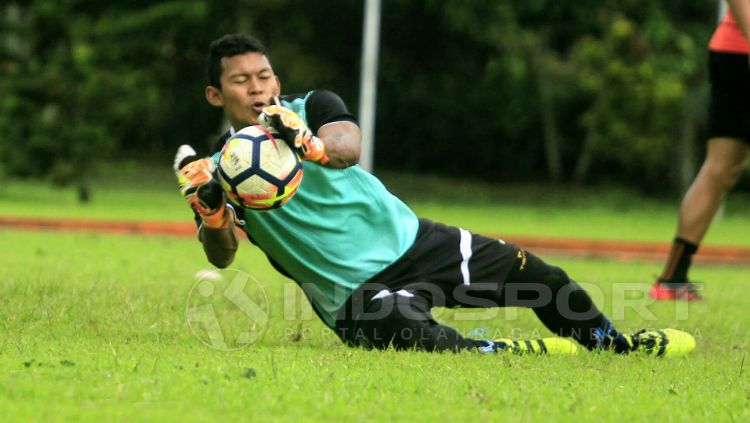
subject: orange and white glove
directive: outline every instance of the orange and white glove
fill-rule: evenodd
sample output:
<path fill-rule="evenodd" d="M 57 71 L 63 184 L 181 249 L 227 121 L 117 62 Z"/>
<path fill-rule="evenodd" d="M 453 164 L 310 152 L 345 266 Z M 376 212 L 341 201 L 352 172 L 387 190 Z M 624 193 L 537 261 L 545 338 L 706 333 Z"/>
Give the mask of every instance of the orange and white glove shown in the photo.
<path fill-rule="evenodd" d="M 199 158 L 191 146 L 183 145 L 178 150 L 174 163 L 174 167 L 178 180 L 180 192 L 194 211 L 199 215 L 206 227 L 214 229 L 218 229 L 227 227 L 232 218 L 231 213 L 225 207 L 226 200 L 223 188 L 214 177 L 215 163 L 209 158 Z"/>
<path fill-rule="evenodd" d="M 264 108 L 258 119 L 258 123 L 267 128 L 274 128 L 288 145 L 292 148 L 296 150 L 301 159 L 326 164 L 329 160 L 325 151 L 325 145 L 318 137 L 314 136 L 312 132 L 298 114 L 291 110 L 277 104 L 273 104 Z"/>

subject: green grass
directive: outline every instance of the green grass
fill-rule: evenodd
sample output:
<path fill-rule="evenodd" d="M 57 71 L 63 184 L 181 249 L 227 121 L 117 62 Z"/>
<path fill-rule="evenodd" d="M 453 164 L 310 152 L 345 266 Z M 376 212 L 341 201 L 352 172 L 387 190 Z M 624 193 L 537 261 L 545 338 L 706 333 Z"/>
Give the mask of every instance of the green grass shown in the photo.
<path fill-rule="evenodd" d="M 281 421 L 406 421 L 625 421 L 750 420 L 750 385 L 747 366 L 747 268 L 696 265 L 690 275 L 706 282 L 707 302 L 696 304 L 652 303 L 643 295 L 659 264 L 549 258 L 585 286 L 621 329 L 675 326 L 697 335 L 699 348 L 690 357 L 670 360 L 582 353 L 574 357 L 515 357 L 366 351 L 346 348 L 318 321 L 296 287 L 272 270 L 261 253 L 244 241 L 233 268 L 252 274 L 261 283 L 247 288 L 253 299 L 268 297 L 270 321 L 261 340 L 247 347 L 228 352 L 211 348 L 192 332 L 185 312 L 195 299 L 196 271 L 209 267 L 195 239 L 0 230 L 0 419 L 4 421 Z M 669 242 L 676 220 L 676 201 L 649 199 L 621 189 L 582 190 L 519 186 L 503 186 L 385 173 L 386 184 L 421 215 L 481 232 L 505 235 L 567 236 Z M 175 221 L 188 221 L 191 215 L 177 193 L 169 168 L 126 165 L 95 183 L 92 203 L 78 205 L 73 191 L 30 182 L 4 181 L 0 186 L 0 215 Z M 467 334 L 483 330 L 486 337 L 505 336 L 520 338 L 548 335 L 529 310 L 495 309 L 488 312 L 436 309 L 435 317 Z M 747 199 L 737 194 L 729 199 L 724 217 L 713 224 L 707 243 L 748 246 Z M 218 309 L 224 325 L 237 315 L 227 307 Z"/>
<path fill-rule="evenodd" d="M 667 243 L 673 238 L 677 223 L 678 201 L 674 199 L 647 197 L 631 190 L 613 187 L 584 189 L 545 186 L 492 184 L 412 175 L 386 174 L 382 177 L 395 194 L 407 201 L 419 215 L 433 218 L 482 233 L 489 233 L 510 237 L 514 235 L 530 235 L 550 237 L 575 237 L 637 241 L 655 241 Z M 750 197 L 742 193 L 732 193 L 726 203 L 721 214 L 714 222 L 705 240 L 705 244 L 736 245 L 748 245 L 750 232 L 747 222 L 747 211 L 750 207 Z"/>
<path fill-rule="evenodd" d="M 186 207 L 177 190 L 177 184 L 169 166 L 146 166 L 125 162 L 102 167 L 105 169 L 118 170 L 110 175 L 102 174 L 92 182 L 92 200 L 88 203 L 80 203 L 77 199 L 76 189 L 69 187 L 61 187 L 34 181 L 9 180 L 0 184 L 0 215 L 44 217 L 141 220 L 170 221 L 184 221 L 193 215 Z"/>
<path fill-rule="evenodd" d="M 418 215 L 479 232 L 497 235 L 511 239 L 515 234 L 552 237 L 581 237 L 599 239 L 670 242 L 676 228 L 678 200 L 648 198 L 628 190 L 613 188 L 582 189 L 494 184 L 452 180 L 435 177 L 386 173 L 380 176 L 388 187 L 416 211 Z M 93 182 L 93 200 L 86 204 L 78 203 L 74 189 L 55 187 L 34 182 L 6 181 L 0 184 L 0 214 L 17 216 L 170 221 L 188 221 L 191 215 L 176 190 L 176 182 L 167 164 L 146 166 L 126 162 L 102 168 L 118 170 L 110 175 L 102 175 Z M 750 207 L 750 196 L 734 192 L 727 201 L 724 213 L 713 224 L 704 244 L 733 245 L 750 245 L 750 227 L 747 223 L 747 211 Z"/>
<path fill-rule="evenodd" d="M 257 343 L 229 353 L 208 347 L 190 332 L 185 313 L 196 271 L 207 266 L 195 239 L 0 231 L 0 249 L 0 299 L 0 415 L 3 421 L 234 421 L 241 420 L 264 421 L 478 421 L 681 421 L 696 420 L 743 421 L 750 419 L 746 316 L 747 268 L 696 266 L 695 277 L 711 282 L 705 292 L 709 301 L 679 309 L 674 303 L 653 303 L 642 299 L 645 284 L 626 285 L 628 303 L 615 301 L 618 284 L 642 281 L 652 265 L 590 260 L 552 260 L 589 288 L 620 327 L 628 330 L 646 326 L 675 326 L 696 334 L 699 348 L 689 358 L 661 359 L 582 353 L 574 357 L 518 357 L 367 351 L 343 347 L 311 314 L 298 292 L 268 266 L 259 251 L 243 244 L 235 268 L 251 273 L 261 284 L 270 302 L 270 322 L 264 335 Z M 484 327 L 487 334 L 520 337 L 548 335 L 529 310 L 494 310 L 494 315 L 476 316 L 475 312 L 438 309 L 435 316 L 465 332 Z"/>

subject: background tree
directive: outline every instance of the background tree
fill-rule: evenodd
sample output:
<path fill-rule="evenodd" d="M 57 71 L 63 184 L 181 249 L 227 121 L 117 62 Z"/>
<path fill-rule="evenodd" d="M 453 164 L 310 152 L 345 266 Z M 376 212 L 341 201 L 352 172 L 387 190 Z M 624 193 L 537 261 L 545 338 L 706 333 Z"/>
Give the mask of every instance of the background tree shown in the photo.
<path fill-rule="evenodd" d="M 707 88 L 706 47 L 717 18 L 715 0 L 660 2 L 641 0 L 519 1 L 383 0 L 375 163 L 377 169 L 422 172 L 506 182 L 601 183 L 624 183 L 648 192 L 677 194 L 693 176 L 696 157 L 701 154 Z M 354 111 L 357 101 L 363 3 L 334 0 L 261 2 L 250 0 L 223 0 L 102 2 L 91 0 L 7 2 L 0 11 L 0 167 L 5 175 L 42 178 L 79 186 L 82 200 L 88 196 L 87 182 L 101 161 L 129 157 L 167 163 L 177 145 L 188 142 L 203 150 L 227 127 L 220 110 L 211 108 L 203 98 L 207 43 L 226 32 L 244 31 L 266 42 L 286 93 L 322 87 L 338 91 Z"/>

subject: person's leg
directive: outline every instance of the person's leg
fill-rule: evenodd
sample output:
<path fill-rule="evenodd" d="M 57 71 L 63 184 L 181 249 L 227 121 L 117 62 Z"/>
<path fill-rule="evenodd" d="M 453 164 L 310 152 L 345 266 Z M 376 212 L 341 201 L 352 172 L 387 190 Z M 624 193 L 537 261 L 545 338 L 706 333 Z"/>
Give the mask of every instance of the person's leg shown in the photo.
<path fill-rule="evenodd" d="M 442 352 L 477 351 L 484 354 L 504 353 L 541 355 L 542 354 L 574 354 L 578 351 L 576 345 L 570 341 L 562 338 L 554 338 L 521 340 L 501 339 L 492 341 L 466 338 L 454 329 L 436 322 L 431 314 L 433 288 L 432 293 L 418 290 L 411 291 L 403 289 L 372 300 L 364 313 L 359 314 L 349 329 L 338 328 L 338 332 L 348 345 L 379 349 L 393 348 L 397 350 L 410 350 L 434 352 Z M 425 282 L 417 285 L 424 287 Z"/>
<path fill-rule="evenodd" d="M 559 336 L 573 338 L 588 349 L 611 349 L 619 353 L 628 352 L 632 346 L 628 339 L 615 329 L 611 322 L 596 306 L 587 292 L 574 281 L 561 268 L 549 265 L 531 253 L 519 249 L 523 253 L 519 260 L 519 264 L 510 271 L 505 282 L 500 301 L 505 306 L 519 306 L 531 308 L 543 324 L 552 332 Z"/>
<path fill-rule="evenodd" d="M 557 267 L 551 266 L 514 245 L 459 229 L 425 222 L 429 228 L 400 264 L 385 271 L 375 280 L 369 282 L 355 292 L 342 310 L 336 326 L 337 334 L 349 345 L 382 349 L 390 347 L 431 351 L 455 351 L 476 349 L 483 352 L 504 352 L 544 354 L 576 354 L 575 344 L 563 337 L 572 337 L 589 349 L 605 349 L 623 353 L 638 349 L 639 339 L 646 339 L 657 354 L 681 354 L 694 348 L 694 340 L 687 333 L 687 341 L 678 339 L 682 334 L 666 331 L 646 332 L 640 336 L 626 337 L 613 328 L 611 323 L 596 307 L 586 292 Z M 467 339 L 453 329 L 437 323 L 429 313 L 433 306 L 493 307 L 504 306 L 520 306 L 532 308 L 543 323 L 553 332 L 562 337 L 520 342 L 505 339 L 492 341 Z M 667 345 L 667 335 L 674 341 L 669 349 L 653 347 Z M 693 348 L 674 349 L 692 341 Z"/>
<path fill-rule="evenodd" d="M 362 346 L 367 348 L 384 349 L 391 347 L 398 350 L 451 351 L 472 350 L 486 346 L 487 342 L 465 338 L 454 329 L 437 323 L 433 318 L 430 311 L 431 307 L 430 301 L 418 292 L 403 290 L 392 292 L 386 290 L 380 295 L 370 300 L 362 313 L 359 312 L 344 339 L 352 346 Z"/>
<path fill-rule="evenodd" d="M 699 300 L 698 287 L 688 282 L 688 274 L 692 260 L 726 194 L 735 184 L 746 164 L 750 139 L 750 104 L 747 100 L 750 96 L 750 71 L 746 55 L 710 52 L 709 59 L 709 71 L 711 90 L 708 118 L 708 137 L 707 152 L 702 167 L 683 199 L 679 214 L 677 232 L 662 272 L 650 292 L 652 298 L 659 300 Z"/>
<path fill-rule="evenodd" d="M 679 356 L 691 352 L 695 347 L 695 339 L 688 333 L 673 329 L 645 329 L 628 336 L 618 331 L 611 322 L 594 304 L 590 296 L 560 268 L 548 265 L 534 255 L 522 251 L 521 264 L 510 272 L 504 286 L 502 301 L 507 305 L 516 305 L 530 307 L 549 330 L 561 336 L 571 337 L 590 350 L 606 350 L 621 354 L 638 353 L 659 356 Z"/>
<path fill-rule="evenodd" d="M 714 138 L 709 140 L 706 158 L 699 173 L 684 197 L 681 205 L 677 233 L 659 281 L 665 283 L 683 283 L 687 281 L 687 274 L 694 254 L 705 235 L 725 195 L 736 183 L 747 164 L 748 147 L 742 140 L 731 138 Z"/>
<path fill-rule="evenodd" d="M 700 244 L 725 195 L 737 182 L 741 174 L 747 165 L 748 147 L 743 141 L 733 138 L 714 138 L 709 140 L 706 159 L 699 173 L 684 198 L 681 205 L 677 236 L 695 244 Z"/>

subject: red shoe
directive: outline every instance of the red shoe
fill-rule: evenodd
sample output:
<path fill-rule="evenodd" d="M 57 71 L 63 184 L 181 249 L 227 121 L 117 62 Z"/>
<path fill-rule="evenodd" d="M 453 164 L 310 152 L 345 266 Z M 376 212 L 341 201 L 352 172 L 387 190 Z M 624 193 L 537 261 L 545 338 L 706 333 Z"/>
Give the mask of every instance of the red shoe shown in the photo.
<path fill-rule="evenodd" d="M 650 291 L 650 296 L 656 300 L 672 300 L 695 301 L 702 301 L 703 297 L 697 292 L 703 287 L 692 283 L 673 283 L 657 281 L 652 287 Z"/>

